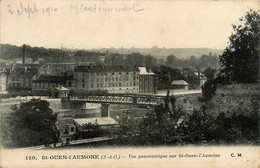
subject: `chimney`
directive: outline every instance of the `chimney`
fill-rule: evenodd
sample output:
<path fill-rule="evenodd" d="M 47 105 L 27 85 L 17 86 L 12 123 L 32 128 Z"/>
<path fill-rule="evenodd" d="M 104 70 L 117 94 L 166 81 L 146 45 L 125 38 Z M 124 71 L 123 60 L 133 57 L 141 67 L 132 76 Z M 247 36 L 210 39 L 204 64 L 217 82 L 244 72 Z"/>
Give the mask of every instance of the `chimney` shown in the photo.
<path fill-rule="evenodd" d="M 149 66 L 146 68 L 148 73 L 150 73 L 150 67 Z"/>
<path fill-rule="evenodd" d="M 22 63 L 24 66 L 25 62 L 25 44 L 23 44 L 23 56 Z"/>
<path fill-rule="evenodd" d="M 13 64 L 11 67 L 11 72 L 14 71 L 15 68 Z"/>

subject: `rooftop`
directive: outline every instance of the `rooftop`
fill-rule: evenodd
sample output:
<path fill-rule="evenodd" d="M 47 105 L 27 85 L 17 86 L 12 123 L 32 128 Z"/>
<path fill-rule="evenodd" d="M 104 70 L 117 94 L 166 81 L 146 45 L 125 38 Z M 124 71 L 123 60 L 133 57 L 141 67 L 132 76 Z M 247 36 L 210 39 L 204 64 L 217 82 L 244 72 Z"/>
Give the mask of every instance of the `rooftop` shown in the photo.
<path fill-rule="evenodd" d="M 58 75 L 60 76 L 57 75 L 42 75 L 37 79 L 33 81 L 36 82 L 53 82 L 60 83 L 64 83 L 66 82 L 66 78 L 63 76 Z"/>
<path fill-rule="evenodd" d="M 68 91 L 69 89 L 62 86 L 58 87 L 57 87 L 52 90 L 55 90 L 64 91 Z"/>
<path fill-rule="evenodd" d="M 39 71 L 35 68 L 14 68 L 12 71 L 11 69 L 10 76 L 12 76 L 26 78 L 31 78 Z"/>
<path fill-rule="evenodd" d="M 155 75 L 150 68 L 142 67 L 138 67 L 140 71 L 140 75 Z"/>
<path fill-rule="evenodd" d="M 74 70 L 76 72 L 128 72 L 137 71 L 138 73 L 139 69 L 136 67 L 132 67 L 116 66 L 94 66 L 88 65 L 90 66 L 76 66 Z"/>
<path fill-rule="evenodd" d="M 170 84 L 173 85 L 188 85 L 188 83 L 186 81 L 182 80 L 175 80 Z"/>
<path fill-rule="evenodd" d="M 119 123 L 117 122 L 112 118 L 110 117 L 96 117 L 94 118 L 87 118 L 73 119 L 74 122 L 79 125 L 82 126 L 90 123 L 91 124 L 96 124 L 101 126 L 110 125 L 116 125 Z"/>

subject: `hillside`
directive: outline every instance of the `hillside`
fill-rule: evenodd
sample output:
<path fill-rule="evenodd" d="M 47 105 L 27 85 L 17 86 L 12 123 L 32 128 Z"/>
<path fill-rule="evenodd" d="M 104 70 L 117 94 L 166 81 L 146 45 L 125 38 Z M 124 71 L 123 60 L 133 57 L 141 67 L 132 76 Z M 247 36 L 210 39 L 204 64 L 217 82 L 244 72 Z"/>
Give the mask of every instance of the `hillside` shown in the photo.
<path fill-rule="evenodd" d="M 93 49 L 88 51 L 104 52 L 108 51 L 113 53 L 128 54 L 135 52 L 145 55 L 151 55 L 156 57 L 157 58 L 165 58 L 169 55 L 173 54 L 178 58 L 186 59 L 187 58 L 193 55 L 194 56 L 198 58 L 203 55 L 207 55 L 211 52 L 212 54 L 221 55 L 223 52 L 223 50 L 208 48 L 162 48 L 155 47 L 151 48 L 129 48 L 131 49 L 125 48 L 117 48 L 119 49 L 111 48 Z"/>
<path fill-rule="evenodd" d="M 218 85 L 215 95 L 210 101 L 207 105 L 208 107 L 209 112 L 215 116 L 219 116 L 217 115 L 222 112 L 227 116 L 231 116 L 235 111 L 236 115 L 242 114 L 248 116 L 252 113 L 259 109 L 260 97 L 259 98 L 260 92 L 260 84 L 233 84 L 231 85 Z"/>
<path fill-rule="evenodd" d="M 177 58 L 181 58 L 184 59 L 189 57 L 193 55 L 194 56 L 199 58 L 199 57 L 203 55 L 208 55 L 211 51 L 212 55 L 216 54 L 217 55 L 222 54 L 223 50 L 214 49 L 206 48 L 168 48 L 170 49 L 154 47 L 152 48 L 133 48 L 129 49 L 125 48 L 117 48 L 119 49 L 111 48 L 94 49 L 84 50 L 86 51 L 78 49 L 81 51 L 83 51 L 89 55 L 93 55 L 93 56 L 102 54 L 103 56 L 108 50 L 110 53 L 129 54 L 130 54 L 134 52 L 139 53 L 143 55 L 149 55 L 153 56 L 157 58 L 165 58 L 169 55 L 174 54 Z M 38 60 L 36 59 L 42 58 L 46 60 L 55 61 L 60 57 L 66 58 L 66 61 L 70 61 L 70 56 L 75 54 L 78 50 L 61 49 L 48 49 L 41 47 L 33 47 L 26 45 L 26 53 L 27 57 L 31 58 L 34 60 Z M 0 44 L 0 59 L 9 59 L 22 58 L 22 46 L 17 46 L 6 44 Z M 60 59 L 63 60 L 65 59 Z M 96 60 L 91 60 L 94 61 Z"/>

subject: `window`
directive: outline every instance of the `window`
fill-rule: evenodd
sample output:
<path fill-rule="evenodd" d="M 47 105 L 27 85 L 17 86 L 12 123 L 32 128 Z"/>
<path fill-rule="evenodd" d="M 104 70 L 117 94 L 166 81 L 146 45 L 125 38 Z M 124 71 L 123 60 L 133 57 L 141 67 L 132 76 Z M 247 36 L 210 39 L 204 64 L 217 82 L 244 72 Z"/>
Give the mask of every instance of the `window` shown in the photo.
<path fill-rule="evenodd" d="M 99 88 L 99 84 L 97 84 L 97 88 Z"/>
<path fill-rule="evenodd" d="M 82 85 L 83 89 L 85 86 L 84 82 Z"/>
<path fill-rule="evenodd" d="M 92 82 L 91 84 L 91 88 L 95 87 L 94 86 Z"/>
<path fill-rule="evenodd" d="M 69 87 L 71 87 L 71 82 L 69 82 Z"/>
<path fill-rule="evenodd" d="M 71 132 L 74 132 L 74 127 L 71 127 Z"/>
<path fill-rule="evenodd" d="M 112 73 L 112 75 L 115 75 L 115 73 Z"/>

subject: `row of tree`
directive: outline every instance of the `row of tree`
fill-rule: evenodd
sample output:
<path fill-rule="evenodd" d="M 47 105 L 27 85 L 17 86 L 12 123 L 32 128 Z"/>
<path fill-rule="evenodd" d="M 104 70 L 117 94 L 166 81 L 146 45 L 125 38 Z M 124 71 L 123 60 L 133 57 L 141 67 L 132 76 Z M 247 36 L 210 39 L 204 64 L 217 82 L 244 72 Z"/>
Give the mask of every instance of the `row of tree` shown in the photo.
<path fill-rule="evenodd" d="M 96 64 L 103 64 L 110 66 L 114 65 L 133 66 L 140 66 L 155 67 L 161 65 L 165 65 L 172 68 L 178 68 L 189 67 L 193 68 L 198 67 L 208 67 L 206 66 L 214 67 L 218 67 L 218 55 L 210 53 L 207 55 L 203 55 L 198 59 L 194 56 L 189 57 L 191 58 L 183 59 L 178 58 L 173 54 L 169 55 L 166 59 L 162 58 L 158 59 L 154 56 L 150 55 L 143 55 L 139 53 L 134 52 L 130 54 L 126 54 L 112 53 L 108 51 L 104 52 L 98 52 L 82 50 L 75 50 L 53 49 L 49 49 L 36 47 L 32 47 L 26 44 L 25 48 L 26 54 L 26 59 L 30 58 L 34 62 L 45 63 L 49 62 L 53 63 L 53 62 L 57 63 L 66 61 L 67 62 L 73 62 L 77 63 L 88 62 L 92 62 Z M 10 45 L 0 45 L 0 58 L 8 60 L 21 59 L 23 54 L 22 47 L 18 47 Z M 5 66 L 2 62 L 1 65 Z M 103 56 L 104 58 L 104 63 L 103 60 Z"/>

